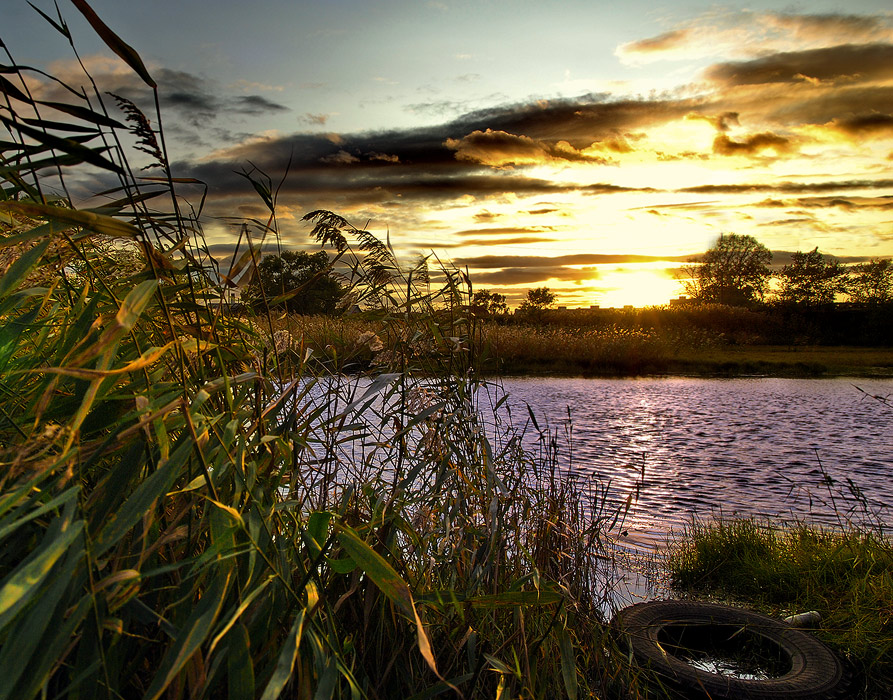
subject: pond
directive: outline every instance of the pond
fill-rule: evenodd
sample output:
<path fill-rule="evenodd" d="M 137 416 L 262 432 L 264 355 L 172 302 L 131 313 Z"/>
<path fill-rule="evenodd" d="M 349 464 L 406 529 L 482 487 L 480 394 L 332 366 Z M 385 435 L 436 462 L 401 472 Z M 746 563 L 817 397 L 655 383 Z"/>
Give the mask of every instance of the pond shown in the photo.
<path fill-rule="evenodd" d="M 866 394 L 893 397 L 893 381 L 852 379 L 810 380 L 762 378 L 728 379 L 655 378 L 641 379 L 507 378 L 491 394 L 507 394 L 506 402 L 514 423 L 530 421 L 528 405 L 542 432 L 549 431 L 559 448 L 559 462 L 570 477 L 593 477 L 608 487 L 608 497 L 618 505 L 631 498 L 631 508 L 623 528 L 626 542 L 633 548 L 661 546 L 668 532 L 690 522 L 692 515 L 797 519 L 830 524 L 888 519 L 893 502 L 893 405 L 886 405 Z M 525 438 L 535 448 L 539 432 L 531 427 Z"/>

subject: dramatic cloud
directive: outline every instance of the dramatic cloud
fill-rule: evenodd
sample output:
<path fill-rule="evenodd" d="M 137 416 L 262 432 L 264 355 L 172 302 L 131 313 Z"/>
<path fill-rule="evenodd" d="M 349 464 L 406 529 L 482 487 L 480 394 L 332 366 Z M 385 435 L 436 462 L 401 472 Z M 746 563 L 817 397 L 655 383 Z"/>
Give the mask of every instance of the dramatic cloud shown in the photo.
<path fill-rule="evenodd" d="M 540 266 L 536 268 L 519 267 L 515 268 L 510 267 L 490 272 L 475 272 L 474 279 L 476 284 L 518 285 L 522 284 L 533 286 L 546 283 L 550 281 L 573 282 L 595 279 L 599 277 L 599 271 L 594 268 L 577 268 Z"/>
<path fill-rule="evenodd" d="M 552 144 L 501 131 L 494 131 L 489 128 L 485 131 L 475 131 L 460 139 L 447 139 L 446 146 L 456 151 L 456 157 L 460 160 L 465 160 L 495 167 L 536 164 L 554 161 L 564 161 L 594 163 L 603 165 L 612 162 L 602 156 L 575 149 L 568 142 L 563 140 Z"/>
<path fill-rule="evenodd" d="M 693 33 L 692 29 L 676 29 L 657 36 L 627 43 L 620 46 L 616 52 L 620 55 L 628 55 L 662 53 L 679 47 L 687 44 L 692 37 Z"/>
<path fill-rule="evenodd" d="M 501 227 L 497 228 L 472 229 L 456 231 L 452 234 L 459 237 L 478 237 L 485 236 L 500 237 L 508 235 L 512 235 L 534 233 L 539 233 L 551 230 L 549 227 Z"/>
<path fill-rule="evenodd" d="M 690 259 L 691 255 L 673 256 L 652 256 L 629 254 L 577 254 L 553 257 L 536 256 L 494 255 L 489 255 L 456 259 L 456 263 L 461 266 L 476 269 L 511 268 L 559 268 L 565 266 L 586 266 L 612 264 L 667 262 L 684 262 Z"/>
<path fill-rule="evenodd" d="M 299 121 L 310 126 L 324 126 L 330 117 L 332 115 L 319 113 L 305 113 L 299 117 Z"/>
<path fill-rule="evenodd" d="M 866 82 L 893 78 L 893 44 L 872 44 L 868 45 L 845 45 L 805 51 L 780 53 L 749 61 L 717 64 L 705 71 L 705 78 L 726 87 L 773 83 L 800 83 L 807 79 L 821 83 L 828 82 Z"/>
<path fill-rule="evenodd" d="M 837 131 L 852 137 L 860 137 L 893 134 L 893 114 L 875 113 L 873 113 L 835 119 L 826 125 L 830 129 Z"/>
<path fill-rule="evenodd" d="M 837 14 L 783 14 L 768 13 L 760 16 L 760 21 L 764 26 L 779 30 L 786 35 L 800 41 L 811 43 L 821 42 L 834 43 L 860 43 L 890 40 L 893 36 L 890 17 Z"/>
<path fill-rule="evenodd" d="M 773 184 L 763 183 L 756 183 L 725 185 L 704 185 L 679 189 L 678 192 L 719 194 L 733 194 L 767 192 L 815 192 L 845 190 L 880 189 L 888 189 L 893 188 L 893 179 L 872 180 L 833 181 L 813 183 L 781 182 Z"/>
<path fill-rule="evenodd" d="M 770 132 L 763 132 L 746 137 L 740 141 L 735 141 L 723 133 L 718 135 L 714 141 L 713 146 L 714 153 L 727 156 L 734 155 L 754 155 L 763 153 L 767 151 L 773 151 L 777 154 L 785 154 L 793 150 L 793 145 L 790 139 Z"/>
<path fill-rule="evenodd" d="M 859 209 L 876 209 L 880 210 L 893 209 L 893 196 L 871 197 L 856 197 L 850 196 L 845 198 L 841 197 L 810 197 L 791 199 L 768 199 L 752 204 L 751 206 L 771 208 L 836 208 L 848 211 L 853 211 Z"/>
<path fill-rule="evenodd" d="M 176 113 L 178 122 L 203 132 L 212 127 L 210 123 L 224 118 L 231 123 L 234 117 L 255 117 L 290 111 L 288 107 L 257 94 L 235 95 L 224 90 L 214 82 L 188 72 L 153 66 L 151 72 L 159 87 L 159 102 L 164 113 Z M 119 62 L 100 57 L 87 57 L 85 63 L 101 93 L 113 93 L 129 99 L 150 116 L 154 113 L 154 96 L 151 90 L 135 75 Z M 40 80 L 32 83 L 35 92 L 41 99 L 68 101 L 72 95 L 60 83 Z M 54 64 L 55 74 L 63 81 L 71 85 L 80 85 L 84 80 L 84 76 L 76 62 Z M 195 138 L 195 131 L 183 131 L 190 138 Z M 231 125 L 225 132 L 232 139 Z"/>
<path fill-rule="evenodd" d="M 817 14 L 765 13 L 729 8 L 715 8 L 700 16 L 682 23 L 660 35 L 623 44 L 617 48 L 616 53 L 623 61 L 634 63 L 648 63 L 660 60 L 689 60 L 708 57 L 736 55 L 753 58 L 782 51 L 817 49 L 848 44 L 885 43 L 893 41 L 893 17 L 881 15 L 869 16 L 838 14 Z"/>
<path fill-rule="evenodd" d="M 480 246 L 485 247 L 499 245 L 499 246 L 514 245 L 530 245 L 546 243 L 553 243 L 562 240 L 554 237 L 530 236 L 516 236 L 518 237 L 494 238 L 469 238 L 447 243 L 440 241 L 418 246 L 424 249 L 451 248 L 463 248 L 471 246 Z"/>

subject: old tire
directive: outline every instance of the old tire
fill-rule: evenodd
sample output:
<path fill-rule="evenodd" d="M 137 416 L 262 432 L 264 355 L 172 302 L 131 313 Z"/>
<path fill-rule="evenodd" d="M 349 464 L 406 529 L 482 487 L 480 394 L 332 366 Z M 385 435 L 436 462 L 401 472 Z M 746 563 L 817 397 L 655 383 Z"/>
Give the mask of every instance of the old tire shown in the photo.
<path fill-rule="evenodd" d="M 845 696 L 846 680 L 842 665 L 832 651 L 816 638 L 781 621 L 750 611 L 717 604 L 668 600 L 637 604 L 619 611 L 614 618 L 614 624 L 625 639 L 637 664 L 650 668 L 661 677 L 662 681 L 680 691 L 685 697 L 769 700 L 773 699 L 834 700 Z M 779 674 L 764 678 L 742 678 L 716 673 L 693 666 L 691 650 L 719 645 L 748 645 L 778 659 Z"/>

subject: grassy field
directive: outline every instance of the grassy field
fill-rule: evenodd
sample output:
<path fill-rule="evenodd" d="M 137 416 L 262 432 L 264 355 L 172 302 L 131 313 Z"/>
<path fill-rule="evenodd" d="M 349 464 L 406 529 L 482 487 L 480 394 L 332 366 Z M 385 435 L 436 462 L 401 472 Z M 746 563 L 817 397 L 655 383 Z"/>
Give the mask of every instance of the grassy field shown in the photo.
<path fill-rule="evenodd" d="M 494 323 L 485 321 L 468 325 L 459 347 L 472 351 L 479 371 L 489 375 L 618 376 L 664 375 L 710 377 L 761 376 L 794 377 L 893 377 L 893 348 L 727 344 L 706 333 L 676 333 L 611 326 L 603 329 Z M 355 316 L 339 318 L 290 316 L 278 320 L 277 328 L 286 329 L 313 351 L 316 359 L 337 363 L 343 371 L 360 371 L 376 366 L 386 366 L 394 355 L 393 348 L 402 341 L 380 323 Z M 370 335 L 378 339 L 382 347 L 374 351 L 369 346 Z M 426 352 L 449 352 L 451 348 L 430 346 Z M 425 353 L 421 342 L 414 347 L 417 357 Z"/>

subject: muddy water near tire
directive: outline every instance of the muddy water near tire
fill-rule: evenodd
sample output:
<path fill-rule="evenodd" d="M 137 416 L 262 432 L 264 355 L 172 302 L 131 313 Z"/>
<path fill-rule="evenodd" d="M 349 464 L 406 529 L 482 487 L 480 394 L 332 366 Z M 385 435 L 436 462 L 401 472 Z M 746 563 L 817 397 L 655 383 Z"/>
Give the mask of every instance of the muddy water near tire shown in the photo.
<path fill-rule="evenodd" d="M 632 549 L 659 546 L 670 531 L 679 528 L 696 516 L 779 518 L 838 524 L 841 517 L 890 520 L 893 495 L 893 409 L 866 395 L 893 396 L 893 380 L 800 380 L 764 378 L 720 380 L 674 378 L 654 379 L 509 378 L 500 382 L 515 424 L 529 420 L 528 404 L 541 429 L 549 428 L 559 448 L 559 462 L 570 477 L 594 477 L 608 487 L 608 498 L 618 505 L 632 497 L 632 509 L 618 534 Z M 529 447 L 537 447 L 538 432 L 530 428 L 526 437 Z"/>

